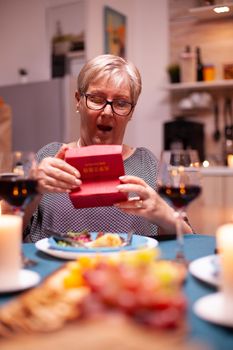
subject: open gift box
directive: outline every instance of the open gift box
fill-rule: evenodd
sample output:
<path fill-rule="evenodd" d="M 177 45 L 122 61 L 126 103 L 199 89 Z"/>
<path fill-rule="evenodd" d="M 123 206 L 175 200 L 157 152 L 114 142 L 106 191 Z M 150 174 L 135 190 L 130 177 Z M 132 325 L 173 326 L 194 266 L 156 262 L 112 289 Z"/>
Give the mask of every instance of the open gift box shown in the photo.
<path fill-rule="evenodd" d="M 112 206 L 114 203 L 127 200 L 127 195 L 118 191 L 116 187 L 120 182 L 119 177 L 125 174 L 122 156 L 122 145 L 93 145 L 79 148 L 71 148 L 66 151 L 65 160 L 79 171 L 81 175 L 82 185 L 73 190 L 69 195 L 73 205 L 76 208 L 83 208 L 105 206 Z"/>

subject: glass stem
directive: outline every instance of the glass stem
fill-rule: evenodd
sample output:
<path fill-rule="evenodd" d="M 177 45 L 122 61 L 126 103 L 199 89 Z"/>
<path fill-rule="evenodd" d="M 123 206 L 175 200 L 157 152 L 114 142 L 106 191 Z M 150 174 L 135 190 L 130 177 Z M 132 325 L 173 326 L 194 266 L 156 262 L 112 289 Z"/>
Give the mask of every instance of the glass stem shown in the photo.
<path fill-rule="evenodd" d="M 21 251 L 22 261 L 22 266 L 28 268 L 26 267 L 31 267 L 37 265 L 37 262 L 35 260 L 28 258 L 24 255 L 23 251 Z M 19 216 L 22 217 L 22 221 L 24 217 L 24 215 L 25 213 L 23 208 L 21 207 L 13 207 L 13 210 L 14 214 Z"/>
<path fill-rule="evenodd" d="M 176 219 L 176 237 L 177 243 L 176 260 L 179 262 L 185 262 L 184 244 L 184 240 L 182 226 L 182 222 L 185 215 L 186 214 L 182 211 L 184 210 L 178 210 L 176 211 L 175 211 L 174 215 Z"/>

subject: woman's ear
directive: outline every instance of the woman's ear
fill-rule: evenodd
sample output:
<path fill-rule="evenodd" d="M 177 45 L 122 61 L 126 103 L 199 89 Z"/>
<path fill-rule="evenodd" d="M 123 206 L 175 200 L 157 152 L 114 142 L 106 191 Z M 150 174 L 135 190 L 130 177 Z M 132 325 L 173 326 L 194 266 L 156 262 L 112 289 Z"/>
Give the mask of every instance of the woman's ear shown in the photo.
<path fill-rule="evenodd" d="M 76 91 L 75 93 L 75 97 L 78 103 L 80 100 L 80 95 L 79 91 Z"/>
<path fill-rule="evenodd" d="M 79 106 L 80 98 L 80 94 L 77 90 L 75 93 L 75 97 L 77 102 L 76 107 L 76 111 L 78 114 L 79 110 Z"/>

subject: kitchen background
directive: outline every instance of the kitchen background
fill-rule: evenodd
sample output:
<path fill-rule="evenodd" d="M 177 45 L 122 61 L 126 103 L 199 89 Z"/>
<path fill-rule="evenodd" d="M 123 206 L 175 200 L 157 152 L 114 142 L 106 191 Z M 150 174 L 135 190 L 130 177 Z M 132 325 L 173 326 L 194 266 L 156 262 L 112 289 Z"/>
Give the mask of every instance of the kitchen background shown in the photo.
<path fill-rule="evenodd" d="M 203 0 L 99 0 L 0 0 L 0 43 L 1 47 L 0 66 L 0 95 L 12 107 L 13 129 L 13 148 L 31 148 L 36 150 L 46 143 L 55 140 L 67 141 L 77 137 L 78 129 L 74 97 L 77 72 L 86 60 L 104 52 L 104 6 L 108 6 L 125 15 L 127 20 L 126 56 L 137 65 L 142 75 L 143 91 L 136 109 L 134 117 L 127 130 L 126 141 L 131 144 L 148 147 L 158 156 L 164 146 L 163 125 L 178 116 L 181 121 L 200 123 L 204 131 L 203 147 L 206 158 L 214 165 L 223 164 L 224 124 L 224 102 L 226 97 L 232 98 L 233 80 L 223 80 L 223 64 L 233 64 L 233 35 L 232 13 L 219 19 L 210 18 L 210 11 L 204 11 Z M 232 217 L 233 193 L 229 190 L 232 186 L 232 174 L 223 170 L 219 173 L 209 171 L 204 174 L 205 189 L 201 198 L 190 206 L 191 222 L 198 233 L 214 233 L 217 224 Z M 170 84 L 167 69 L 170 64 L 181 64 L 181 55 L 188 44 L 192 52 L 200 46 L 203 64 L 213 64 L 216 79 L 212 82 Z M 73 53 L 68 52 L 66 56 L 66 75 L 62 78 L 51 79 L 53 74 L 52 62 L 52 40 L 57 33 L 59 20 L 63 34 L 72 34 L 84 38 L 84 49 Z M 216 105 L 218 105 L 220 138 L 214 139 Z M 232 5 L 232 1 L 226 1 Z"/>
<path fill-rule="evenodd" d="M 223 163 L 224 126 L 224 106 L 226 98 L 232 98 L 233 84 L 226 84 L 230 81 L 219 82 L 224 78 L 224 65 L 233 65 L 233 43 L 232 39 L 233 29 L 232 16 L 227 13 L 218 17 L 212 10 L 211 5 L 209 10 L 204 11 L 201 7 L 197 7 L 198 3 L 208 3 L 208 1 L 198 1 L 190 0 L 184 1 L 170 0 L 169 5 L 170 23 L 170 58 L 171 62 L 180 62 L 182 52 L 188 44 L 195 55 L 195 50 L 198 46 L 201 51 L 202 64 L 207 65 L 213 65 L 215 80 L 220 83 L 213 85 L 209 85 L 205 84 L 198 86 L 194 84 L 187 85 L 177 90 L 172 90 L 172 107 L 171 111 L 173 115 L 180 115 L 204 124 L 205 132 L 205 150 L 206 158 L 214 163 L 219 165 Z M 221 133 L 221 137 L 216 139 L 214 135 L 215 131 L 215 115 L 218 111 L 219 129 Z M 190 96 L 194 98 L 194 103 L 189 105 L 187 100 L 183 101 L 183 108 L 179 108 L 181 100 Z M 199 100 L 197 95 L 192 94 L 196 92 L 200 93 Z M 217 3 L 224 3 L 224 1 L 220 1 Z M 203 101 L 206 96 L 207 101 Z"/>
<path fill-rule="evenodd" d="M 64 33 L 69 32 L 76 34 L 83 30 L 85 34 L 85 54 L 87 59 L 103 53 L 104 47 L 103 18 L 103 8 L 105 4 L 127 16 L 127 57 L 136 63 L 142 73 L 143 83 L 143 91 L 132 122 L 130 123 L 127 134 L 128 142 L 135 145 L 141 144 L 150 148 L 158 155 L 162 146 L 162 126 L 163 120 L 171 117 L 167 101 L 168 92 L 166 88 L 167 78 L 165 67 L 169 59 L 168 1 L 142 0 L 84 0 L 80 1 L 58 0 L 12 0 L 6 1 L 0 0 L 0 24 L 1 31 L 0 42 L 1 48 L 0 85 L 14 84 L 19 82 L 18 69 L 22 67 L 28 71 L 28 82 L 48 81 L 51 76 L 51 48 L 49 22 L 50 16 L 60 8 L 63 14 L 61 20 Z M 64 138 L 73 138 L 72 130 L 75 130 L 77 115 L 73 113 L 68 116 L 69 124 L 65 123 L 68 130 Z M 42 130 L 38 136 L 38 128 L 34 128 L 31 121 L 32 134 L 37 141 L 36 148 L 44 143 Z M 34 109 L 30 117 L 35 120 L 45 114 L 44 108 L 42 104 Z M 71 6 L 73 14 L 76 6 L 76 19 L 69 22 L 73 27 L 65 27 L 69 20 L 63 20 Z M 59 100 L 59 94 L 57 98 L 46 99 L 44 104 L 52 106 Z M 24 118 L 18 116 L 17 108 L 13 112 L 15 119 Z M 47 119 L 56 117 L 49 110 Z M 60 135 L 50 133 L 50 138 L 54 139 Z M 82 23 L 82 30 L 80 26 L 76 31 L 76 23 Z M 71 103 L 74 102 L 72 88 L 71 95 Z M 19 137 L 25 144 L 25 137 Z M 68 111 L 69 105 L 62 108 Z M 55 35 L 56 28 L 54 24 L 53 31 Z M 41 94 L 45 88 L 42 84 Z M 28 117 L 26 122 L 31 122 Z M 41 114 L 39 108 L 43 108 Z M 72 105 L 74 111 L 76 106 Z"/>

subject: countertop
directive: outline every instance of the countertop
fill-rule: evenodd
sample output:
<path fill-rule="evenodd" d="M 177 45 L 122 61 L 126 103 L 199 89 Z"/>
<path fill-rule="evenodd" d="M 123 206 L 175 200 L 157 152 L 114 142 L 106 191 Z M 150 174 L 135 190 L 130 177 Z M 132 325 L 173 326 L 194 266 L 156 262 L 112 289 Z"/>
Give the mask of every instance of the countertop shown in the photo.
<path fill-rule="evenodd" d="M 202 175 L 207 176 L 233 176 L 233 168 L 225 166 L 212 166 L 208 167 L 205 168 L 203 167 L 202 166 L 201 171 Z"/>

